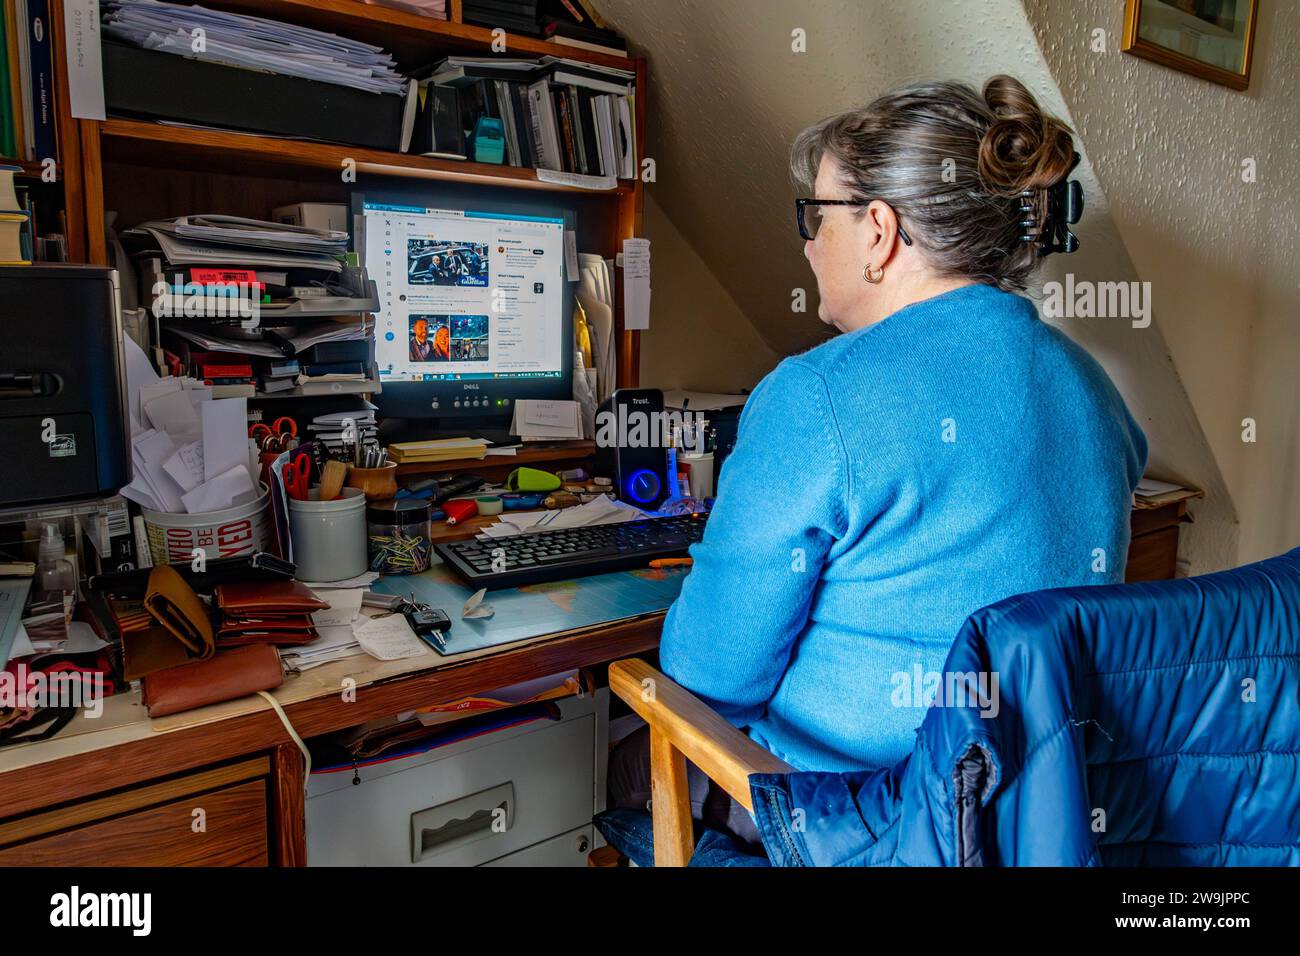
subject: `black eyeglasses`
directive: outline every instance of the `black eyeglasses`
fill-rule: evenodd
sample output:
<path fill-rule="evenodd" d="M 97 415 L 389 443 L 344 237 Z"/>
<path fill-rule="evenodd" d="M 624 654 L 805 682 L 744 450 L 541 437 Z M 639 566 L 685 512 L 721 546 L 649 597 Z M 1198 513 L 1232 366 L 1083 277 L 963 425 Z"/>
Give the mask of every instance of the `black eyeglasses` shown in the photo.
<path fill-rule="evenodd" d="M 822 218 L 820 207 L 830 205 L 863 207 L 869 205 L 870 201 L 862 202 L 851 200 L 841 200 L 796 198 L 796 215 L 799 232 L 804 240 L 813 241 L 821 224 Z M 899 236 L 906 245 L 911 246 L 912 241 L 900 223 L 898 230 Z"/>

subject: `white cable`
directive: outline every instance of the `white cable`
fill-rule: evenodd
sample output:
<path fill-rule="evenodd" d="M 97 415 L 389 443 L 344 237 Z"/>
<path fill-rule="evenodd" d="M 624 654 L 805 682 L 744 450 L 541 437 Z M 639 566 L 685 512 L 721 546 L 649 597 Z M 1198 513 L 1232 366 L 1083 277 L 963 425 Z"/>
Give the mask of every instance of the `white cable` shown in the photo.
<path fill-rule="evenodd" d="M 305 761 L 304 779 L 305 783 L 309 779 L 312 764 L 310 752 L 303 740 L 292 725 L 286 713 L 279 702 L 269 693 L 265 691 L 256 692 L 269 702 L 291 738 L 296 744 L 302 753 Z"/>

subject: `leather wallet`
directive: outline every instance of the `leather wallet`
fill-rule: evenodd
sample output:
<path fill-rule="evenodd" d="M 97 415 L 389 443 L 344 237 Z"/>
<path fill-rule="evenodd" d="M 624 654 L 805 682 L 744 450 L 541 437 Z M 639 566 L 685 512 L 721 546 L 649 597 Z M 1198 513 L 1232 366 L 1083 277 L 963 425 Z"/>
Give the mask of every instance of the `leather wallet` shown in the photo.
<path fill-rule="evenodd" d="M 257 644 L 222 651 L 210 659 L 191 663 L 156 672 L 144 678 L 142 698 L 151 719 L 237 698 L 279 686 L 284 678 L 278 653 L 272 645 Z"/>
<path fill-rule="evenodd" d="M 217 638 L 219 647 L 237 646 L 245 644 L 258 643 L 277 645 L 300 645 L 310 643 L 319 637 L 309 614 L 287 614 L 256 617 L 226 618 L 219 629 Z"/>
<path fill-rule="evenodd" d="M 215 650 L 214 637 L 208 610 L 195 592 L 174 569 L 166 565 L 152 568 L 143 605 L 152 618 L 183 644 L 190 657 L 204 659 L 211 657 Z"/>
<path fill-rule="evenodd" d="M 225 615 L 218 629 L 218 639 L 245 631 L 269 631 L 273 630 L 288 631 L 311 629 L 314 625 L 311 615 L 306 613 L 288 613 L 286 614 L 244 615 Z"/>
<path fill-rule="evenodd" d="M 307 613 L 328 608 L 329 604 L 299 581 L 285 581 L 224 583 L 215 588 L 215 599 L 219 608 L 228 615 L 238 616 L 242 615 L 251 616 L 270 613 Z"/>

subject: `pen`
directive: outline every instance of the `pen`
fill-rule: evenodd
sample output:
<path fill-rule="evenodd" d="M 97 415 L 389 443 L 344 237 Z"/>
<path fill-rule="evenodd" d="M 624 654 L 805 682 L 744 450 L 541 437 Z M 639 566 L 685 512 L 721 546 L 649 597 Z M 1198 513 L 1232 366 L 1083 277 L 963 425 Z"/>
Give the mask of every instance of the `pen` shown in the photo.
<path fill-rule="evenodd" d="M 689 567 L 693 566 L 693 559 L 686 557 L 674 558 L 655 559 L 650 561 L 649 567 L 653 569 L 660 569 L 676 567 Z"/>

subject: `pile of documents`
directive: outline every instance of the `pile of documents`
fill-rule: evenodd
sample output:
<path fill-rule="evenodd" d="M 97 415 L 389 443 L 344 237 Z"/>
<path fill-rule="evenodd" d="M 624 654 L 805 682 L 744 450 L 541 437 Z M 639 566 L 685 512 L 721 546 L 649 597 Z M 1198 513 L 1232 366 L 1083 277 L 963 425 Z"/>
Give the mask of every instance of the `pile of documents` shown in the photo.
<path fill-rule="evenodd" d="M 610 396 L 616 387 L 616 340 L 614 320 L 615 271 L 613 262 L 594 254 L 579 253 L 578 257 L 579 265 L 579 282 L 575 296 L 585 316 L 585 322 L 590 338 L 592 362 L 581 371 L 575 368 L 575 379 L 580 375 L 586 376 L 590 390 L 598 404 Z"/>
<path fill-rule="evenodd" d="M 320 229 L 224 215 L 198 215 L 145 222 L 129 232 L 143 231 L 150 234 L 169 263 L 199 263 L 225 266 L 246 264 L 279 268 L 308 268 L 337 273 L 343 269 L 338 257 L 346 253 L 348 238 L 346 231 Z"/>
<path fill-rule="evenodd" d="M 425 463 L 461 459 L 483 459 L 487 453 L 488 442 L 484 439 L 464 438 L 447 439 L 391 444 L 389 448 L 389 457 L 399 463 Z"/>
<path fill-rule="evenodd" d="M 602 495 L 586 503 L 567 508 L 544 511 L 512 511 L 503 513 L 497 522 L 486 526 L 478 536 L 479 540 L 487 540 L 531 532 L 546 531 L 623 522 L 648 517 L 648 513 L 642 511 L 629 504 Z"/>
<path fill-rule="evenodd" d="M 352 459 L 353 445 L 359 444 L 363 450 L 369 447 L 379 448 L 377 423 L 375 416 L 376 406 L 367 402 L 364 407 L 315 416 L 307 427 L 313 441 L 322 444 L 334 458 Z"/>
<path fill-rule="evenodd" d="M 361 604 L 365 591 L 364 587 L 315 589 L 318 596 L 330 603 L 329 609 L 312 613 L 313 625 L 320 636 L 312 644 L 285 649 L 280 656 L 286 667 L 302 671 L 334 661 L 365 654 L 377 660 L 393 660 L 427 654 L 428 649 L 412 630 L 405 617 L 399 613 L 370 616 L 361 613 Z"/>
<path fill-rule="evenodd" d="M 248 439 L 246 399 L 213 399 L 211 388 L 191 379 L 180 377 L 159 378 L 146 363 L 128 362 L 132 436 L 133 480 L 120 494 L 150 510 L 172 513 L 195 513 L 221 510 L 256 499 L 256 451 Z M 128 352 L 135 345 L 127 339 Z"/>
<path fill-rule="evenodd" d="M 220 397 L 282 392 L 296 387 L 300 395 L 366 391 L 373 379 L 373 312 L 379 307 L 374 285 L 361 269 L 343 265 L 348 233 L 224 215 L 196 215 L 146 222 L 121 234 L 123 244 L 135 253 L 145 303 L 159 320 L 163 345 L 174 357 L 174 369 L 221 388 Z"/>
<path fill-rule="evenodd" d="M 407 82 L 397 73 L 393 58 L 379 47 L 300 26 L 254 17 L 150 0 L 109 0 L 104 4 L 103 35 L 137 46 L 205 61 L 329 83 L 377 93 L 401 93 Z"/>

